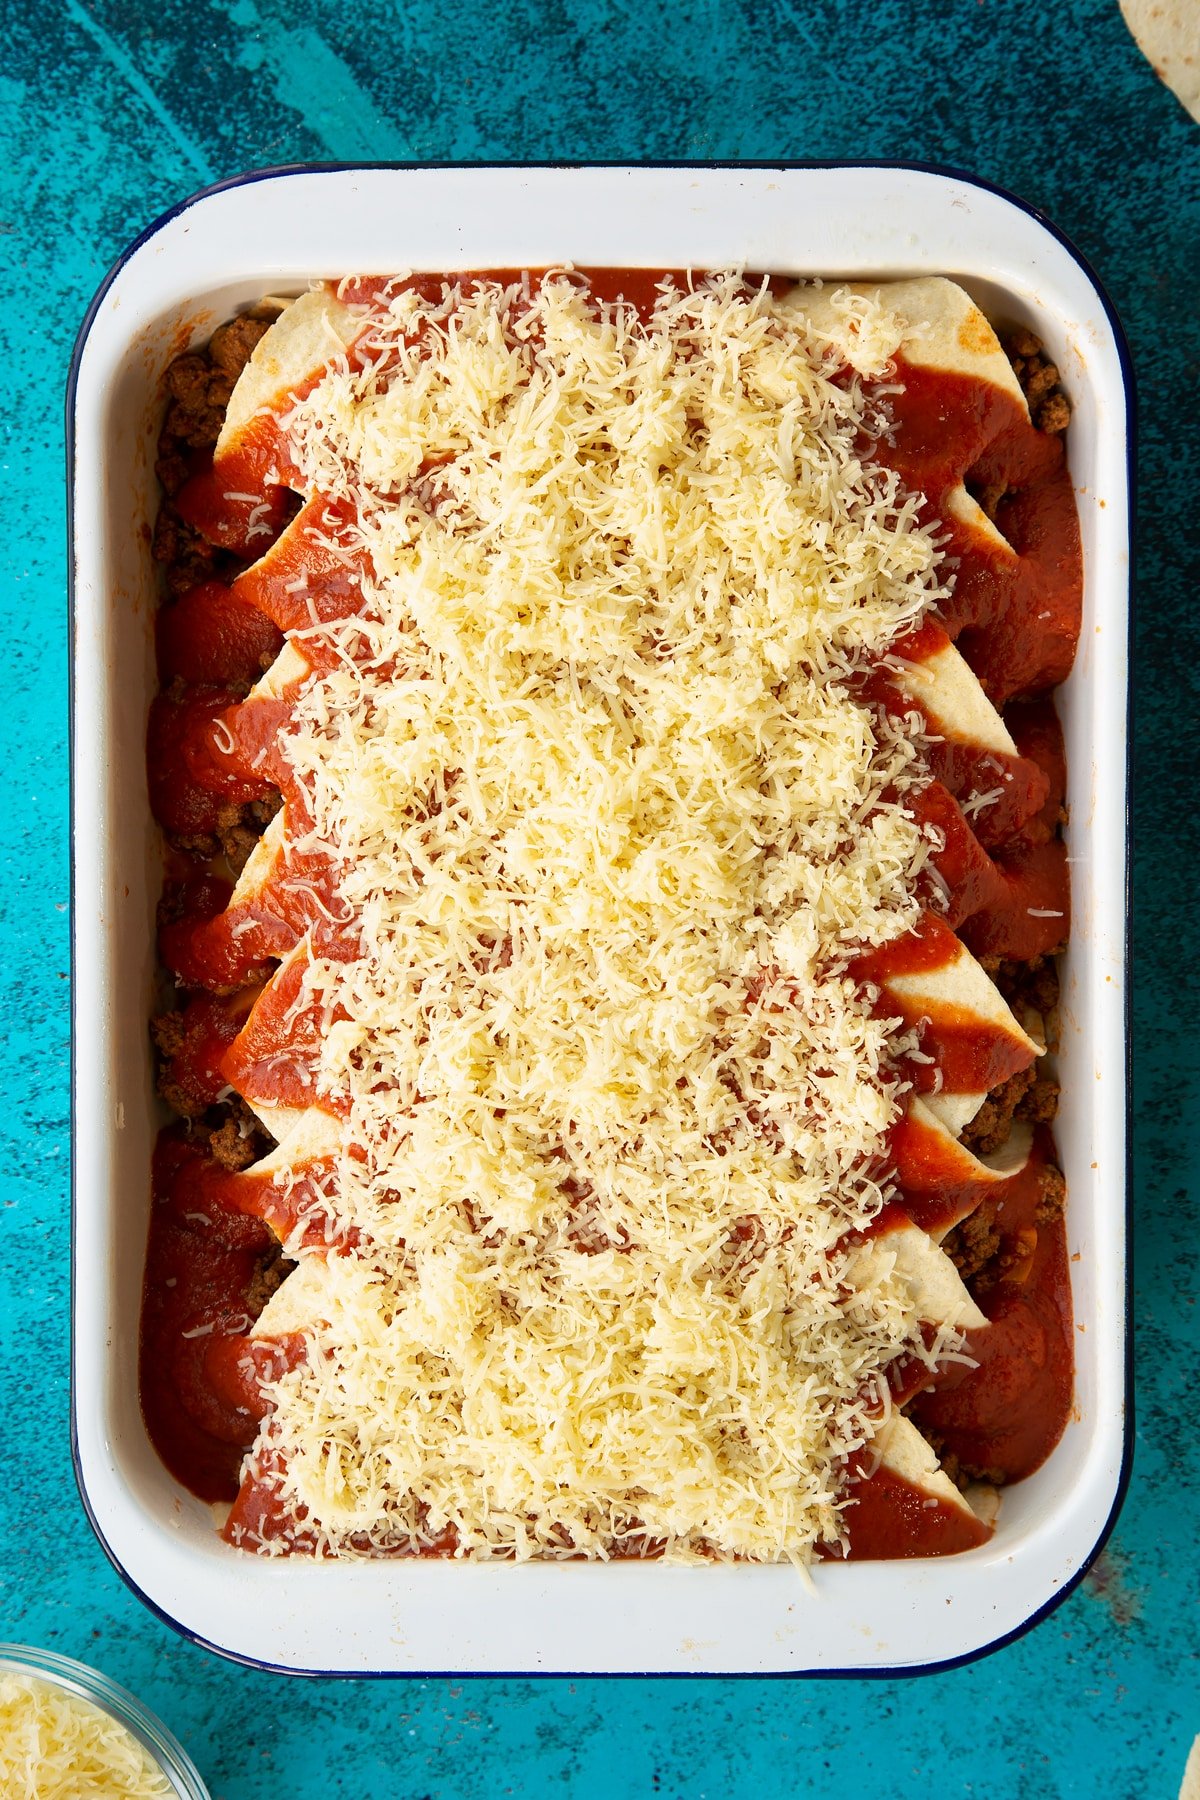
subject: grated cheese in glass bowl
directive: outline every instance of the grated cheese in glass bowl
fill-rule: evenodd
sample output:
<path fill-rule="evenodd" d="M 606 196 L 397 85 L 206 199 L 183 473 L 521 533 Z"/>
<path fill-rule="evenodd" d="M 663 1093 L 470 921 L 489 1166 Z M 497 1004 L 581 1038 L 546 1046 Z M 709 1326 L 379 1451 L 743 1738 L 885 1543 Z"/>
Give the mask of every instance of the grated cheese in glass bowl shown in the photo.
<path fill-rule="evenodd" d="M 183 1747 L 137 1699 L 95 1670 L 53 1653 L 20 1645 L 0 1644 L 0 1793 L 8 1800 L 113 1800 L 209 1800 L 208 1791 Z"/>

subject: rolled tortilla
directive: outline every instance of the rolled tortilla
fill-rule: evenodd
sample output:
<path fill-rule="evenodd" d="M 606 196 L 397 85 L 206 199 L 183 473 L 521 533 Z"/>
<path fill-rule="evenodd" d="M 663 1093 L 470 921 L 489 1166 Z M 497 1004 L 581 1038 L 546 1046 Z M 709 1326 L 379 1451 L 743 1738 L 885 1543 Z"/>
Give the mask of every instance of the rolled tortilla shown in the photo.
<path fill-rule="evenodd" d="M 318 1090 L 318 1057 L 324 1026 L 311 1004 L 305 1004 L 303 981 L 312 958 L 308 943 L 301 939 L 284 958 L 256 1000 L 243 1027 L 222 1057 L 222 1068 L 229 1081 L 277 1142 L 285 1142 L 309 1110 L 333 1112 Z"/>
<path fill-rule="evenodd" d="M 939 1243 L 990 1194 L 1025 1168 L 1032 1145 L 1033 1132 L 1027 1124 L 1015 1123 L 1005 1144 L 996 1153 L 980 1158 L 965 1147 L 919 1097 L 911 1097 L 904 1118 L 893 1136 L 893 1150 L 902 1204 L 911 1217 Z"/>
<path fill-rule="evenodd" d="M 851 1276 L 861 1275 L 866 1286 L 868 1271 L 878 1271 L 881 1264 L 888 1265 L 906 1282 L 914 1305 L 922 1322 L 962 1329 L 985 1327 L 988 1321 L 967 1290 L 954 1264 L 933 1238 L 895 1208 L 894 1219 L 885 1230 L 867 1239 L 853 1254 L 847 1269 Z"/>
<path fill-rule="evenodd" d="M 973 671 L 946 634 L 928 623 L 920 633 L 922 652 L 919 658 L 907 659 L 900 648 L 901 663 L 894 677 L 897 686 L 920 706 L 937 735 L 976 747 L 981 751 L 1017 756 L 1017 748 L 1002 718 L 988 698 Z"/>
<path fill-rule="evenodd" d="M 1120 0 L 1121 12 L 1138 45 L 1158 77 L 1179 99 L 1195 120 L 1200 121 L 1200 17 L 1193 0 Z"/>
<path fill-rule="evenodd" d="M 989 380 L 1009 393 L 1029 416 L 1023 393 L 993 327 L 963 288 L 945 277 L 919 277 L 890 283 L 828 283 L 820 289 L 797 287 L 786 297 L 820 334 L 836 345 L 853 367 L 856 351 L 853 328 L 834 297 L 845 292 L 864 297 L 878 297 L 905 322 L 900 348 L 908 364 Z"/>
<path fill-rule="evenodd" d="M 918 1101 L 956 1137 L 977 1113 L 991 1090 L 1033 1063 L 1044 1049 L 1026 1032 L 978 961 L 950 929 L 930 914 L 922 926 L 926 936 L 934 934 L 944 951 L 939 963 L 910 972 L 886 973 L 879 978 L 881 991 L 909 1025 L 924 1021 L 922 1050 L 938 1064 L 946 1057 L 951 1076 L 937 1091 L 921 1094 Z M 974 1038 L 977 1051 L 971 1066 L 974 1079 L 964 1088 L 948 1058 L 951 1042 L 966 1033 Z"/>
<path fill-rule="evenodd" d="M 340 303 L 328 287 L 320 286 L 294 300 L 261 339 L 233 389 L 213 459 L 219 464 L 258 414 L 275 409 L 290 391 L 306 384 L 335 357 L 344 355 L 365 327 L 363 317 Z"/>

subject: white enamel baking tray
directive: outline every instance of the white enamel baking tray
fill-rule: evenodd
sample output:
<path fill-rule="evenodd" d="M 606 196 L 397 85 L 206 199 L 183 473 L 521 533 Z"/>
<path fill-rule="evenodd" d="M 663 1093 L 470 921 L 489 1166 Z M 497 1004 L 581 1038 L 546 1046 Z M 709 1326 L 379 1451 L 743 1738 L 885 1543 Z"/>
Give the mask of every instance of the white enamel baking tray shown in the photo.
<path fill-rule="evenodd" d="M 79 337 L 69 403 L 73 578 L 74 1172 L 73 1430 L 79 1489 L 104 1549 L 142 1599 L 189 1637 L 246 1662 L 307 1673 L 523 1672 L 899 1672 L 966 1660 L 1028 1628 L 1071 1588 L 1103 1541 L 1122 1493 L 1126 1460 L 1126 666 L 1128 555 L 1129 382 L 1121 333 L 1089 269 L 1054 230 L 1020 203 L 963 175 L 910 166 L 350 168 L 264 172 L 201 194 L 161 218 L 124 255 L 96 297 Z M 243 304 L 342 272 L 542 266 L 569 259 L 581 265 L 716 267 L 879 278 L 941 272 L 962 280 L 993 318 L 1031 324 L 1045 339 L 1075 404 L 1069 444 L 1087 561 L 1085 619 L 1076 669 L 1060 698 L 1069 755 L 1075 922 L 1065 973 L 1059 1146 L 1068 1181 L 1078 1363 L 1076 1412 L 1049 1464 L 1007 1495 L 990 1544 L 951 1560 L 818 1567 L 811 1586 L 787 1568 L 270 1562 L 240 1555 L 218 1540 L 209 1511 L 171 1481 L 148 1444 L 137 1403 L 137 1331 L 152 1139 L 160 1123 L 148 1043 L 160 854 L 145 795 L 144 722 L 155 679 L 151 638 L 156 585 L 146 535 L 158 505 L 152 465 L 167 362 Z"/>

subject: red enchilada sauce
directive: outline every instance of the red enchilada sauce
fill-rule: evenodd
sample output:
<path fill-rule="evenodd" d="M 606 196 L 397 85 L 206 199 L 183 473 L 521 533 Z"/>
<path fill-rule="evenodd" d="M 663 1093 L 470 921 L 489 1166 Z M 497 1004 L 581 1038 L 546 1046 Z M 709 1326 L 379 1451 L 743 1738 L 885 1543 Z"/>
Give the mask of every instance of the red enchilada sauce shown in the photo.
<path fill-rule="evenodd" d="M 1053 1141 L 1045 1127 L 1038 1127 L 1027 1165 L 971 1215 L 974 1227 L 994 1230 L 999 1246 L 982 1278 L 974 1283 L 974 1297 L 990 1324 L 965 1333 L 976 1366 L 949 1365 L 909 1408 L 911 1418 L 963 1466 L 986 1471 L 993 1480 L 1017 1481 L 1038 1469 L 1057 1442 L 1072 1404 L 1073 1324 L 1065 1227 L 1054 1199 Z"/>
<path fill-rule="evenodd" d="M 243 705 L 248 690 L 277 657 L 285 632 L 357 610 L 364 563 L 332 559 L 302 528 L 339 524 L 336 507 L 318 497 L 299 504 L 285 484 L 295 473 L 269 414 L 239 434 L 237 455 L 213 473 L 211 451 L 189 450 L 185 479 L 165 483 L 189 553 L 206 540 L 221 578 L 171 582 L 156 628 L 161 691 L 151 711 L 146 756 L 153 813 L 178 847 L 160 911 L 159 954 L 182 988 L 187 1050 L 170 1065 L 193 1122 L 166 1128 L 156 1149 L 142 1319 L 141 1397 L 150 1437 L 171 1473 L 206 1500 L 238 1497 L 241 1461 L 263 1418 L 261 1382 L 304 1357 L 301 1337 L 250 1344 L 245 1335 L 265 1300 L 279 1239 L 309 1211 L 320 1233 L 319 1170 L 304 1193 L 285 1195 L 267 1178 L 216 1164 L 194 1122 L 219 1109 L 225 1082 L 252 1093 L 260 1060 L 273 1104 L 310 1105 L 315 1097 L 301 1045 L 285 1085 L 270 1079 L 270 1058 L 280 1047 L 280 995 L 269 989 L 247 1035 L 230 1051 L 260 985 L 307 931 L 319 955 L 354 955 L 332 871 L 317 856 L 292 869 L 291 898 L 276 882 L 231 912 L 225 831 L 247 806 L 303 806 L 276 741 L 287 724 L 289 697 Z M 898 361 L 890 437 L 863 447 L 922 496 L 921 521 L 939 520 L 958 577 L 939 618 L 913 633 L 906 654 L 929 654 L 940 636 L 956 642 L 1013 733 L 1018 755 L 988 756 L 941 744 L 931 750 L 932 780 L 913 810 L 943 836 L 937 875 L 949 898 L 944 920 L 859 962 L 863 981 L 943 966 L 957 936 L 977 955 L 1023 961 L 1049 954 L 1066 939 L 1070 897 L 1059 827 L 1064 786 L 1061 737 L 1048 691 L 1068 674 L 1080 623 L 1079 528 L 1060 438 L 1035 429 L 1011 394 L 989 381 Z M 1036 1468 L 1059 1438 L 1072 1400 L 1071 1315 L 1064 1222 L 1043 1200 L 1052 1143 L 1042 1131 L 1026 1168 L 980 1197 L 941 1164 L 937 1146 L 903 1118 L 891 1135 L 904 1209 L 929 1230 L 966 1217 L 987 1222 L 997 1248 L 972 1286 L 990 1327 L 968 1335 L 976 1364 L 908 1377 L 912 1417 L 965 1469 L 1014 1480 Z M 920 1556 L 968 1547 L 988 1529 L 888 1470 L 850 1469 L 852 1556 Z M 1002 1033 L 939 1018 L 939 1070 L 913 1062 L 904 1071 L 919 1091 L 995 1088 L 1012 1073 L 1011 1042 Z M 279 1514 L 268 1447 L 258 1481 L 243 1485 L 229 1525 L 232 1542 L 267 1537 L 303 1549 L 303 1523 Z M 586 278 L 599 303 L 623 298 L 645 314 L 654 302 L 658 272 L 605 270 Z M 868 703 L 913 709 L 881 670 L 860 684 Z M 963 480 L 1007 543 L 950 502 Z M 375 297 L 383 278 L 343 284 L 338 295 L 350 304 Z M 996 785 L 998 800 L 969 820 L 960 803 Z M 441 297 L 441 279 L 415 276 L 409 284 L 429 299 Z"/>
<path fill-rule="evenodd" d="M 264 1263 L 278 1248 L 267 1224 L 230 1203 L 230 1179 L 173 1127 L 160 1134 L 153 1165 L 152 1207 L 141 1324 L 141 1402 L 152 1442 L 170 1472 L 204 1501 L 228 1500 L 236 1490 L 241 1459 L 257 1428 L 258 1415 L 246 1400 L 213 1380 L 214 1359 L 245 1348 L 245 1335 L 263 1303 L 254 1290 Z"/>

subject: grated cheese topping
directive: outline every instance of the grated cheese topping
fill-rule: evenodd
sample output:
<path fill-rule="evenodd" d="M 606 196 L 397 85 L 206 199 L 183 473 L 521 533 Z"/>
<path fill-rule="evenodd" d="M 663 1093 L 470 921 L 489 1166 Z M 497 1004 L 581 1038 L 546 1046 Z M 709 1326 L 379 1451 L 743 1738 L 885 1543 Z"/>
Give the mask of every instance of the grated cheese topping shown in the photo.
<path fill-rule="evenodd" d="M 7 1800 L 82 1800 L 166 1800 L 176 1794 L 176 1789 L 143 1745 L 125 1727 L 102 1708 L 47 1681 L 12 1671 L 0 1673 L 0 1791 Z"/>
<path fill-rule="evenodd" d="M 882 420 L 868 375 L 886 376 L 904 322 L 859 295 L 844 301 L 857 369 L 788 302 L 722 274 L 684 292 L 665 282 L 651 317 L 593 303 L 569 272 L 535 284 L 448 286 L 437 301 L 395 284 L 368 308 L 365 333 L 280 420 L 309 492 L 343 503 L 339 556 L 365 558 L 363 615 L 302 633 L 319 666 L 301 684 L 284 749 L 310 814 L 303 845 L 328 851 L 362 948 L 356 960 L 309 959 L 302 1004 L 325 1009 L 318 1084 L 349 1101 L 331 1206 L 358 1252 L 329 1257 L 305 1361 L 270 1386 L 271 1414 L 251 1468 L 277 1467 L 284 1502 L 320 1550 L 340 1554 L 449 1544 L 455 1554 L 522 1557 L 642 1553 L 807 1560 L 816 1544 L 840 1541 L 845 1465 L 887 1414 L 886 1370 L 899 1354 L 945 1355 L 954 1334 L 923 1344 L 917 1295 L 887 1255 L 848 1260 L 889 1194 L 885 1134 L 898 1113 L 897 1021 L 880 1019 L 847 971 L 855 948 L 888 942 L 917 924 L 917 883 L 933 847 L 905 806 L 926 775 L 919 718 L 880 720 L 847 686 L 943 595 L 936 540 L 916 523 L 916 500 L 866 454 Z"/>

